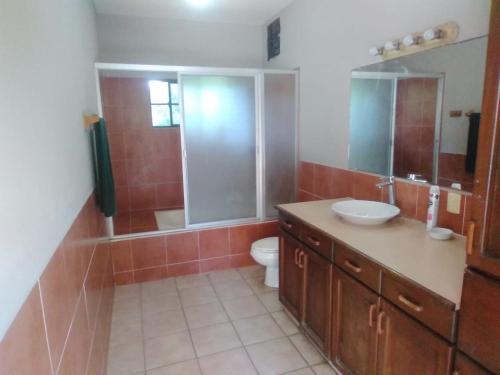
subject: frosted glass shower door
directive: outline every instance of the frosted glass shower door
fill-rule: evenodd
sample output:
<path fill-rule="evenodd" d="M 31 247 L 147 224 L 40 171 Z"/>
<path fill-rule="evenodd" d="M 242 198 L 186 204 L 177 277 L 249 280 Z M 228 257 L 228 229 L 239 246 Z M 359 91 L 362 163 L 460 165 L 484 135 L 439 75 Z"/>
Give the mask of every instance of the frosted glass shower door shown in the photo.
<path fill-rule="evenodd" d="M 185 166 L 187 207 L 187 224 L 195 224 L 257 217 L 256 136 L 255 77 L 251 76 L 232 76 L 181 74 L 181 84 L 184 116 L 183 129 Z"/>

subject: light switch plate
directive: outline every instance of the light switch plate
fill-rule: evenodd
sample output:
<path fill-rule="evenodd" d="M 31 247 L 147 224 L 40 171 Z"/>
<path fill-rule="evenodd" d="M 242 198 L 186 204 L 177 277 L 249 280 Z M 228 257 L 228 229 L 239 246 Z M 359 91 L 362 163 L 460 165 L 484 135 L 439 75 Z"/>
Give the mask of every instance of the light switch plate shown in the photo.
<path fill-rule="evenodd" d="M 448 192 L 447 197 L 447 211 L 454 214 L 460 214 L 461 200 L 461 194 L 450 192 Z"/>

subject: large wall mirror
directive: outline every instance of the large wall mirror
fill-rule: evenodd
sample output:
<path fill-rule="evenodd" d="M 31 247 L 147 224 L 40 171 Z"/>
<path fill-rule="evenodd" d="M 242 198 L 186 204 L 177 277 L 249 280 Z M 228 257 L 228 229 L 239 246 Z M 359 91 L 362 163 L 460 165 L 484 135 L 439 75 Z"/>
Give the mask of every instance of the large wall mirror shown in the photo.
<path fill-rule="evenodd" d="M 482 37 L 358 68 L 352 71 L 350 114 L 349 168 L 356 170 L 417 180 L 470 191 L 472 190 L 483 89 L 487 42 L 487 37 Z"/>

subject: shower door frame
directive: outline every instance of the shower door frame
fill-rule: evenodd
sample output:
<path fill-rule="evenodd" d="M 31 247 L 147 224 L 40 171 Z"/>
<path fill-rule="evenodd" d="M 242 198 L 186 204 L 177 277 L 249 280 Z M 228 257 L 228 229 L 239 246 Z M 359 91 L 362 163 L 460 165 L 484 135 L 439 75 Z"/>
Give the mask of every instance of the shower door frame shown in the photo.
<path fill-rule="evenodd" d="M 255 109 L 255 127 L 256 187 L 256 217 L 242 218 L 193 224 L 188 224 L 187 221 L 189 208 L 187 170 L 184 125 L 183 95 L 180 95 L 181 122 L 180 126 L 181 138 L 181 150 L 183 181 L 183 186 L 185 226 L 181 228 L 169 230 L 160 230 L 147 232 L 118 235 L 114 235 L 114 227 L 112 218 L 106 218 L 106 234 L 110 237 L 119 239 L 151 236 L 153 234 L 162 234 L 180 232 L 188 230 L 218 227 L 242 224 L 249 224 L 273 220 L 275 216 L 265 217 L 265 145 L 264 116 L 265 112 L 264 81 L 265 74 L 282 74 L 295 76 L 295 121 L 293 125 L 295 136 L 295 178 L 294 185 L 296 189 L 296 173 L 299 157 L 298 139 L 299 133 L 299 71 L 295 69 L 274 69 L 240 68 L 206 67 L 165 65 L 130 64 L 114 63 L 104 63 L 96 62 L 94 66 L 96 85 L 98 114 L 101 118 L 103 114 L 99 72 L 104 71 L 145 72 L 168 72 L 177 73 L 179 87 L 182 91 L 181 74 L 198 75 L 238 76 L 254 77 Z"/>

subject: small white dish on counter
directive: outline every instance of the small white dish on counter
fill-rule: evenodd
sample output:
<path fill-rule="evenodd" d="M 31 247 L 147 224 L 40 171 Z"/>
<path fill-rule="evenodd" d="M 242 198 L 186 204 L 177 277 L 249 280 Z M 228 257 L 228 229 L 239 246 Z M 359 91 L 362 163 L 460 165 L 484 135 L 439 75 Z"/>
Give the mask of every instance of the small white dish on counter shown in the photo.
<path fill-rule="evenodd" d="M 346 221 L 354 224 L 367 225 L 375 225 L 384 223 L 400 214 L 400 210 L 398 207 L 388 204 L 374 201 L 358 200 L 344 200 L 346 201 L 335 202 L 331 207 L 334 212 Z"/>
<path fill-rule="evenodd" d="M 436 227 L 428 231 L 430 237 L 437 240 L 448 240 L 453 236 L 453 232 L 451 229 Z"/>

